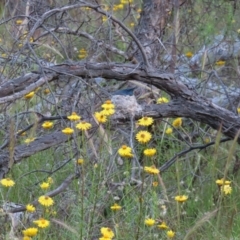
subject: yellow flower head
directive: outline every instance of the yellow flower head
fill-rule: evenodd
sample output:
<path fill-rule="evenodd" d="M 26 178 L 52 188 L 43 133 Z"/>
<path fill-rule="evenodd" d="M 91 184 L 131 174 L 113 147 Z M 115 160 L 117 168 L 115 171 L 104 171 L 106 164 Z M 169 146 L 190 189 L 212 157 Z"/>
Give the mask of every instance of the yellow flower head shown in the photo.
<path fill-rule="evenodd" d="M 226 195 L 231 194 L 232 190 L 232 187 L 228 185 L 225 185 L 221 186 L 221 191 Z"/>
<path fill-rule="evenodd" d="M 165 132 L 165 133 L 169 135 L 172 134 L 173 130 L 171 127 L 168 127 Z"/>
<path fill-rule="evenodd" d="M 28 144 L 34 141 L 36 139 L 34 138 L 28 138 L 23 141 L 27 144 Z"/>
<path fill-rule="evenodd" d="M 191 58 L 193 55 L 193 53 L 189 51 L 185 53 L 185 56 L 189 58 Z"/>
<path fill-rule="evenodd" d="M 87 55 L 87 51 L 83 48 L 79 50 L 79 55 L 77 56 L 81 59 L 85 58 Z"/>
<path fill-rule="evenodd" d="M 147 131 L 140 131 L 136 134 L 136 138 L 138 142 L 143 143 L 148 143 L 151 139 L 152 136 L 151 133 L 150 133 Z"/>
<path fill-rule="evenodd" d="M 227 180 L 224 181 L 223 177 L 222 179 L 220 179 L 216 180 L 216 184 L 220 185 L 218 186 L 226 185 L 230 185 L 231 183 L 231 181 Z"/>
<path fill-rule="evenodd" d="M 2 185 L 6 187 L 11 187 L 15 185 L 15 183 L 12 179 L 8 178 L 3 178 L 3 180 L 2 178 L 0 182 L 1 184 Z"/>
<path fill-rule="evenodd" d="M 222 61 L 220 60 L 215 63 L 217 66 L 221 66 L 225 65 L 225 61 Z"/>
<path fill-rule="evenodd" d="M 153 226 L 155 224 L 155 220 L 151 218 L 147 218 L 146 220 L 145 218 L 145 225 L 149 226 Z"/>
<path fill-rule="evenodd" d="M 158 170 L 155 166 L 151 166 L 149 167 L 145 166 L 144 169 L 144 171 L 150 174 L 154 174 L 152 175 L 157 174 L 159 174 L 160 173 L 159 168 Z"/>
<path fill-rule="evenodd" d="M 48 177 L 47 180 L 47 181 L 49 184 L 53 184 L 53 178 L 52 177 Z"/>
<path fill-rule="evenodd" d="M 108 17 L 106 16 L 102 16 L 102 20 L 103 22 L 107 21 Z"/>
<path fill-rule="evenodd" d="M 19 25 L 21 25 L 23 21 L 24 20 L 19 19 L 17 21 L 16 19 L 16 24 Z"/>
<path fill-rule="evenodd" d="M 115 202 L 113 206 L 111 206 L 111 210 L 116 211 L 121 210 L 122 207 L 116 203 Z"/>
<path fill-rule="evenodd" d="M 181 203 L 186 201 L 188 198 L 188 196 L 184 195 L 179 195 L 175 197 L 175 199 L 176 201 Z"/>
<path fill-rule="evenodd" d="M 129 4 L 133 2 L 133 0 L 120 0 L 121 4 Z"/>
<path fill-rule="evenodd" d="M 43 218 L 38 219 L 40 220 L 33 221 L 34 224 L 38 224 L 36 225 L 41 228 L 45 228 L 49 226 L 50 225 L 50 221 L 47 220 Z"/>
<path fill-rule="evenodd" d="M 24 96 L 25 99 L 30 99 L 34 96 L 35 92 L 33 91 L 25 95 Z"/>
<path fill-rule="evenodd" d="M 167 237 L 169 238 L 173 238 L 175 236 L 175 232 L 171 230 L 167 231 Z"/>
<path fill-rule="evenodd" d="M 66 117 L 71 121 L 77 121 L 81 119 L 81 117 L 74 112 L 71 112 L 73 113 L 69 116 Z"/>
<path fill-rule="evenodd" d="M 163 97 L 157 99 L 157 104 L 159 104 L 168 103 L 169 101 L 167 98 Z"/>
<path fill-rule="evenodd" d="M 129 157 L 129 158 L 133 157 L 132 150 L 131 148 L 125 145 L 121 145 L 123 146 L 118 150 L 118 154 L 122 157 Z"/>
<path fill-rule="evenodd" d="M 165 222 L 160 223 L 162 224 L 157 225 L 158 227 L 159 228 L 164 230 L 169 228 L 166 224 Z"/>
<path fill-rule="evenodd" d="M 49 129 L 53 127 L 53 123 L 49 121 L 47 121 L 43 123 L 42 126 L 44 129 Z"/>
<path fill-rule="evenodd" d="M 68 127 L 66 128 L 61 131 L 65 134 L 69 135 L 73 133 L 75 131 L 71 128 Z"/>
<path fill-rule="evenodd" d="M 148 126 L 152 125 L 154 121 L 152 117 L 144 117 L 138 120 L 138 124 L 141 126 Z"/>
<path fill-rule="evenodd" d="M 48 196 L 40 196 L 38 200 L 39 203 L 44 206 L 48 207 L 54 204 L 54 202 L 52 198 Z"/>
<path fill-rule="evenodd" d="M 27 212 L 34 212 L 36 209 L 33 205 L 29 204 L 27 204 L 26 207 Z"/>
<path fill-rule="evenodd" d="M 32 238 L 27 236 L 23 236 L 23 239 L 21 240 L 32 240 Z"/>
<path fill-rule="evenodd" d="M 44 182 L 40 184 L 40 188 L 44 190 L 48 189 L 50 186 L 51 185 L 47 182 Z"/>
<path fill-rule="evenodd" d="M 90 129 L 92 125 L 90 123 L 83 121 L 79 123 L 76 125 L 76 129 L 77 128 L 80 130 L 86 130 Z"/>
<path fill-rule="evenodd" d="M 77 162 L 78 165 L 82 165 L 84 163 L 84 159 L 78 159 Z"/>
<path fill-rule="evenodd" d="M 145 149 L 144 151 L 144 155 L 147 156 L 154 156 L 156 153 L 156 149 L 154 148 L 150 149 Z"/>
<path fill-rule="evenodd" d="M 106 114 L 105 116 L 102 112 L 95 112 L 94 117 L 95 115 L 95 117 L 99 123 L 105 123 L 107 120 Z"/>
<path fill-rule="evenodd" d="M 43 91 L 45 95 L 46 95 L 50 93 L 50 89 L 46 88 L 47 89 L 43 89 L 45 90 Z"/>
<path fill-rule="evenodd" d="M 110 238 L 111 239 L 115 236 L 113 231 L 109 228 L 107 227 L 102 227 L 101 230 L 101 234 L 102 234 L 104 238 Z"/>
<path fill-rule="evenodd" d="M 105 107 L 104 110 L 101 111 L 102 114 L 106 116 L 109 116 L 114 114 L 115 112 L 115 110 L 114 109 L 109 107 Z"/>
<path fill-rule="evenodd" d="M 33 237 L 37 235 L 38 231 L 38 229 L 36 228 L 27 228 L 27 229 L 22 231 L 22 232 L 24 236 Z"/>
<path fill-rule="evenodd" d="M 105 101 L 104 105 L 103 103 L 101 107 L 104 109 L 107 108 L 115 108 L 115 106 L 112 102 L 111 100 L 106 100 L 108 101 Z"/>
<path fill-rule="evenodd" d="M 157 187 L 158 186 L 158 182 L 156 181 L 155 180 L 152 184 L 153 187 Z"/>
<path fill-rule="evenodd" d="M 182 126 L 182 118 L 177 118 L 173 121 L 172 125 L 176 128 L 178 128 Z"/>
<path fill-rule="evenodd" d="M 135 25 L 134 21 L 133 23 L 132 21 L 130 24 L 130 27 L 134 27 Z"/>

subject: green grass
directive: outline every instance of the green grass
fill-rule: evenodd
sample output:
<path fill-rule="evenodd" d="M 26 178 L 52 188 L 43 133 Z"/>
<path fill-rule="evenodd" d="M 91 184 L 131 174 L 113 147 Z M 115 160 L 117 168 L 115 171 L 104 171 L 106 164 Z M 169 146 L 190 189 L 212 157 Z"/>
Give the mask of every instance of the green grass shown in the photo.
<path fill-rule="evenodd" d="M 38 153 L 13 166 L 7 177 L 14 179 L 16 183 L 11 189 L 0 186 L 0 207 L 9 202 L 19 203 L 25 205 L 36 200 L 42 195 L 59 187 L 68 176 L 75 173 L 79 174 L 63 192 L 53 197 L 54 205 L 48 208 L 37 205 L 37 214 L 33 216 L 26 213 L 15 234 L 22 238 L 21 230 L 35 226 L 32 222 L 40 217 L 48 219 L 51 223 L 48 228 L 39 230 L 39 234 L 32 239 L 40 240 L 49 239 L 55 240 L 60 239 L 100 239 L 102 227 L 109 227 L 114 232 L 116 240 L 137 240 L 168 239 L 167 231 L 172 229 L 175 233 L 174 239 L 184 240 L 199 239 L 237 239 L 240 233 L 239 204 L 239 178 L 236 170 L 239 150 L 235 140 L 220 144 L 221 133 L 208 129 L 204 126 L 184 118 L 182 126 L 169 135 L 164 132 L 173 123 L 173 119 L 156 119 L 154 125 L 148 128 L 140 127 L 134 124 L 133 135 L 130 129 L 130 123 L 119 125 L 108 123 L 103 125 L 103 132 L 95 131 L 92 136 L 89 131 L 88 135 L 76 133 L 74 139 L 54 148 Z M 189 9 L 180 9 L 180 17 L 184 24 L 179 41 L 178 53 L 182 54 L 189 50 L 196 52 L 211 41 L 213 37 L 221 32 L 235 34 L 240 19 L 238 14 L 233 15 L 233 10 L 230 4 L 224 1 L 212 1 L 207 14 L 205 3 L 199 0 Z M 64 34 L 40 38 L 34 50 L 36 56 L 54 62 L 61 62 L 69 57 L 77 62 L 79 49 L 84 48 L 88 51 L 88 59 L 95 52 L 98 60 L 124 62 L 123 57 L 104 51 L 86 39 Z M 86 31 L 95 37 L 126 51 L 130 40 L 123 30 L 116 32 L 116 27 L 108 22 L 100 22 L 101 16 L 89 10 L 88 21 L 82 22 L 81 31 Z M 49 101 L 40 88 L 37 95 L 29 101 L 22 99 L 12 103 L 7 108 L 7 112 L 14 122 L 17 131 L 36 121 L 35 114 L 29 114 L 19 119 L 18 113 L 27 111 L 39 104 L 45 105 L 45 110 L 53 115 L 66 115 L 71 113 L 56 106 L 46 107 Z M 143 171 L 143 167 L 154 165 L 159 168 L 178 153 L 192 146 L 202 145 L 207 136 L 216 142 L 213 146 L 200 150 L 193 150 L 178 158 L 174 165 L 159 175 L 149 175 Z M 35 58 L 31 51 L 21 51 L 7 29 L 11 29 L 9 22 L 4 27 L 0 25 L 0 34 L 6 43 L 3 50 L 8 54 L 14 53 Z M 95 109 L 88 108 L 90 100 L 99 104 L 99 96 L 95 99 L 92 92 L 88 95 L 84 88 L 92 85 L 91 78 L 81 82 L 82 90 L 78 100 L 79 106 L 87 111 L 82 113 L 91 119 Z M 15 144 L 25 144 L 24 140 L 29 137 L 38 137 L 74 124 L 67 121 L 55 121 L 55 128 L 48 131 L 42 129 L 40 125 L 27 132 L 27 136 L 18 138 Z M 132 159 L 119 157 L 117 150 L 124 144 L 129 145 L 133 142 L 134 154 L 141 166 L 132 170 Z M 36 64 L 25 69 L 21 66 L 7 64 L 1 70 L 7 78 L 18 77 L 23 71 L 27 72 L 36 68 Z M 10 239 L 11 222 L 4 211 L 0 211 L 0 239 Z M 69 12 L 73 20 L 65 23 L 69 28 L 76 29 L 85 17 L 78 8 Z M 153 137 L 148 144 L 139 144 L 134 137 L 140 129 L 149 130 Z M 232 193 L 225 195 L 215 181 L 224 177 L 231 181 Z M 65 79 L 50 84 L 55 97 L 59 97 L 59 90 L 66 87 Z M 126 27 L 137 18 L 137 4 L 136 2 L 125 21 Z M 145 157 L 142 151 L 148 147 L 158 149 L 155 157 Z M 39 185 L 52 176 L 53 182 L 48 190 L 42 190 Z M 178 195 L 185 195 L 189 197 L 185 203 L 177 203 L 174 198 Z M 122 20 L 127 12 L 126 8 L 118 12 L 113 12 L 114 16 Z M 144 223 L 147 217 L 155 220 L 154 226 L 149 227 Z M 166 31 L 163 42 L 174 32 L 170 26 Z M 159 229 L 158 225 L 164 221 L 169 226 L 168 230 Z M 115 202 L 122 207 L 119 211 L 110 210 Z M 76 165 L 77 158 L 84 158 L 83 165 Z M 5 131 L 1 130 L 0 139 L 2 143 L 5 139 Z M 113 80 L 105 85 L 106 88 L 117 82 Z M 195 138 L 191 136 L 197 131 L 201 133 Z M 239 65 L 234 58 L 235 69 Z M 136 179 L 131 179 L 134 170 Z M 53 18 L 47 22 L 53 24 Z M 52 40 L 56 44 L 50 47 Z M 161 97 L 166 95 L 161 92 Z M 56 104 L 61 106 L 61 101 Z"/>

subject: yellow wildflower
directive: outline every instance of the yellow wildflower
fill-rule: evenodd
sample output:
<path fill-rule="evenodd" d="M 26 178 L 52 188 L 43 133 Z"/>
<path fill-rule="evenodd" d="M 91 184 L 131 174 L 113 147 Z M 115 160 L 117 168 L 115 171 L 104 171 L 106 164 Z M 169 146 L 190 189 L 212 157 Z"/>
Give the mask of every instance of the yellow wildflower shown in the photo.
<path fill-rule="evenodd" d="M 51 184 L 53 183 L 53 178 L 52 177 L 48 177 L 47 180 L 48 183 Z"/>
<path fill-rule="evenodd" d="M 37 235 L 38 229 L 36 228 L 27 228 L 27 229 L 22 231 L 24 236 L 33 237 Z"/>
<path fill-rule="evenodd" d="M 225 185 L 221 186 L 221 191 L 226 195 L 231 194 L 232 190 L 232 187 L 228 185 Z"/>
<path fill-rule="evenodd" d="M 73 133 L 75 131 L 71 128 L 68 127 L 66 128 L 61 131 L 65 134 L 69 135 Z"/>
<path fill-rule="evenodd" d="M 40 196 L 38 200 L 39 203 L 44 206 L 48 207 L 54 204 L 54 202 L 52 198 L 48 196 Z"/>
<path fill-rule="evenodd" d="M 111 210 L 116 211 L 121 210 L 122 207 L 116 203 L 115 202 L 113 206 L 111 206 Z"/>
<path fill-rule="evenodd" d="M 130 24 L 130 27 L 134 27 L 135 25 L 134 21 L 133 23 L 132 21 Z"/>
<path fill-rule="evenodd" d="M 78 159 L 77 162 L 78 165 L 82 165 L 84 163 L 84 159 Z"/>
<path fill-rule="evenodd" d="M 125 7 L 123 6 L 125 5 L 121 4 L 116 5 L 118 6 L 118 9 L 123 9 Z"/>
<path fill-rule="evenodd" d="M 152 184 L 153 187 L 157 187 L 158 186 L 158 182 L 156 181 L 155 180 Z"/>
<path fill-rule="evenodd" d="M 175 199 L 177 202 L 181 202 L 181 203 L 186 201 L 188 198 L 188 196 L 184 195 L 179 195 L 175 197 Z"/>
<path fill-rule="evenodd" d="M 157 104 L 160 104 L 167 103 L 170 101 L 168 99 L 164 97 L 161 97 L 157 99 Z"/>
<path fill-rule="evenodd" d="M 118 150 L 118 154 L 122 157 L 129 157 L 129 158 L 133 157 L 132 150 L 131 148 L 125 145 L 121 145 L 123 146 Z"/>
<path fill-rule="evenodd" d="M 71 112 L 73 113 L 69 116 L 66 117 L 71 121 L 77 121 L 81 119 L 81 117 L 74 112 Z"/>
<path fill-rule="evenodd" d="M 51 185 L 47 182 L 42 182 L 44 183 L 40 184 L 40 188 L 44 190 L 48 189 L 50 186 Z"/>
<path fill-rule="evenodd" d="M 189 58 L 191 58 L 193 55 L 193 53 L 189 51 L 185 53 L 185 56 Z"/>
<path fill-rule="evenodd" d="M 103 22 L 107 21 L 108 17 L 106 16 L 102 16 L 102 22 Z"/>
<path fill-rule="evenodd" d="M 150 141 L 152 137 L 151 133 L 150 133 L 147 131 L 140 131 L 136 134 L 136 138 L 138 142 L 143 143 L 148 143 Z"/>
<path fill-rule="evenodd" d="M 34 138 L 28 138 L 23 141 L 27 144 L 28 144 L 34 141 L 36 139 Z"/>
<path fill-rule="evenodd" d="M 111 239 L 115 236 L 113 232 L 110 228 L 106 227 L 102 227 L 101 230 L 101 234 L 102 234 L 104 238 L 110 238 Z"/>
<path fill-rule="evenodd" d="M 24 20 L 19 19 L 17 21 L 16 19 L 16 24 L 19 25 L 21 25 L 23 21 Z"/>
<path fill-rule="evenodd" d="M 47 88 L 43 91 L 45 95 L 49 94 L 50 93 L 50 89 Z"/>
<path fill-rule="evenodd" d="M 157 225 L 157 227 L 164 230 L 169 228 L 166 224 L 165 222 L 160 223 L 162 224 Z"/>
<path fill-rule="evenodd" d="M 173 238 L 175 236 L 175 232 L 171 230 L 167 231 L 167 237 L 169 238 Z"/>
<path fill-rule="evenodd" d="M 42 126 L 44 129 L 49 129 L 53 127 L 53 122 L 47 121 L 43 123 Z"/>
<path fill-rule="evenodd" d="M 149 167 L 145 166 L 144 169 L 144 171 L 150 174 L 159 174 L 160 173 L 159 168 L 158 170 L 155 166 L 151 166 Z"/>
<path fill-rule="evenodd" d="M 173 130 L 171 127 L 168 127 L 165 132 L 165 133 L 169 135 L 172 134 Z"/>
<path fill-rule="evenodd" d="M 138 120 L 138 124 L 141 126 L 148 126 L 152 125 L 154 121 L 152 117 L 144 117 Z"/>
<path fill-rule="evenodd" d="M 12 179 L 8 178 L 3 178 L 3 180 L 2 178 L 0 182 L 1 184 L 2 185 L 6 187 L 11 187 L 15 185 L 15 183 Z"/>
<path fill-rule="evenodd" d="M 108 116 L 112 115 L 116 112 L 115 111 L 114 109 L 109 107 L 105 107 L 104 110 L 101 111 L 102 114 Z"/>
<path fill-rule="evenodd" d="M 210 143 L 211 139 L 210 137 L 205 137 L 204 139 L 204 143 L 206 143 L 206 144 Z"/>
<path fill-rule="evenodd" d="M 222 179 L 218 179 L 216 180 L 216 184 L 220 186 L 225 185 L 230 185 L 231 183 L 231 181 L 227 180 L 224 181 L 223 177 Z"/>
<path fill-rule="evenodd" d="M 85 58 L 87 55 L 87 51 L 83 48 L 79 50 L 79 55 L 77 56 L 81 59 Z"/>
<path fill-rule="evenodd" d="M 77 128 L 80 130 L 86 130 L 90 129 L 92 125 L 90 123 L 83 121 L 79 123 L 76 125 L 76 129 Z"/>
<path fill-rule="evenodd" d="M 225 61 L 222 61 L 220 60 L 216 62 L 215 65 L 220 66 L 221 66 L 225 65 Z"/>
<path fill-rule="evenodd" d="M 107 120 L 106 114 L 105 116 L 102 112 L 95 112 L 94 117 L 95 115 L 95 117 L 99 123 L 105 123 Z"/>
<path fill-rule="evenodd" d="M 173 121 L 172 125 L 176 128 L 177 128 L 181 127 L 182 123 L 182 118 L 177 118 Z"/>
<path fill-rule="evenodd" d="M 23 236 L 23 239 L 21 240 L 31 240 L 32 238 L 27 236 Z"/>
<path fill-rule="evenodd" d="M 104 104 L 101 105 L 101 106 L 103 109 L 108 108 L 115 108 L 115 106 L 112 102 L 111 100 L 106 100 Z"/>
<path fill-rule="evenodd" d="M 35 92 L 33 91 L 25 95 L 24 96 L 25 99 L 30 99 L 34 96 Z"/>
<path fill-rule="evenodd" d="M 147 218 L 146 220 L 145 218 L 145 225 L 149 226 L 153 226 L 155 224 L 155 220 L 151 218 Z"/>
<path fill-rule="evenodd" d="M 50 225 L 50 221 L 47 220 L 43 218 L 38 219 L 40 220 L 33 221 L 34 224 L 38 224 L 36 225 L 41 228 L 45 228 L 49 226 Z"/>
<path fill-rule="evenodd" d="M 154 156 L 156 153 L 156 149 L 154 148 L 150 149 L 145 149 L 144 151 L 144 155 L 147 156 Z"/>
<path fill-rule="evenodd" d="M 26 211 L 29 212 L 34 212 L 36 209 L 33 205 L 29 204 L 27 204 L 26 207 Z"/>

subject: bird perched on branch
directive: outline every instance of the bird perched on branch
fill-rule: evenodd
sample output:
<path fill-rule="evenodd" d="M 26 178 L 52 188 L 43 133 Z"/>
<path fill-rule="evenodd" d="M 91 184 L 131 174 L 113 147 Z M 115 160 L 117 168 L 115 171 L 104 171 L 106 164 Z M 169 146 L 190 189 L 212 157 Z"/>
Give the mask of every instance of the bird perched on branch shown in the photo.
<path fill-rule="evenodd" d="M 112 96 L 118 95 L 125 96 L 133 96 L 134 91 L 137 87 L 135 85 L 135 87 L 123 89 L 115 91 L 110 93 L 105 90 L 100 84 L 106 81 L 105 80 L 105 79 L 101 77 L 97 77 L 95 78 L 94 78 L 96 83 L 100 88 L 102 92 L 103 92 L 107 95 L 111 97 Z"/>
<path fill-rule="evenodd" d="M 133 88 L 128 88 L 115 91 L 116 92 L 111 93 L 111 95 L 119 95 L 128 96 L 132 96 L 134 92 L 134 89 L 135 91 L 136 87 L 131 87 Z"/>

